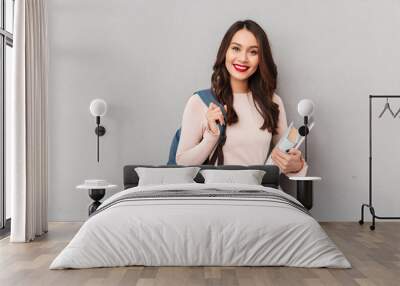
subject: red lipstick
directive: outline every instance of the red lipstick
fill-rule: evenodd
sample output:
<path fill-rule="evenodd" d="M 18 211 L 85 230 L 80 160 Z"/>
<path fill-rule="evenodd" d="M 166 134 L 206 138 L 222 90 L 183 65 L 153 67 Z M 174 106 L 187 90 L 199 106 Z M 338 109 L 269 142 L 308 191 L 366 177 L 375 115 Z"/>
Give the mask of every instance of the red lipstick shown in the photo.
<path fill-rule="evenodd" d="M 248 70 L 249 68 L 248 66 L 237 64 L 233 64 L 233 66 L 235 69 L 236 70 L 239 72 L 244 72 Z"/>

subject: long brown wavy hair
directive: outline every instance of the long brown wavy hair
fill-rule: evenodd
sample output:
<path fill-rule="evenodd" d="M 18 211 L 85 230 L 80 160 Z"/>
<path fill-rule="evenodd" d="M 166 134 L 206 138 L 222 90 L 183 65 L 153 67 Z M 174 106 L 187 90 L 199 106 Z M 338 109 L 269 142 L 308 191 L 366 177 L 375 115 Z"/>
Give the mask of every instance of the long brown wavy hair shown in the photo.
<path fill-rule="evenodd" d="M 279 106 L 271 100 L 276 89 L 277 83 L 277 68 L 274 62 L 268 38 L 264 30 L 255 22 L 251 20 L 236 21 L 228 30 L 224 36 L 218 51 L 216 60 L 213 67 L 213 73 L 211 79 L 212 91 L 220 103 L 227 106 L 227 112 L 226 127 L 238 122 L 238 117 L 236 112 L 233 107 L 233 94 L 230 82 L 230 75 L 225 65 L 227 51 L 236 32 L 242 29 L 246 29 L 254 35 L 257 41 L 258 45 L 259 62 L 257 70 L 252 74 L 248 80 L 248 84 L 249 88 L 252 93 L 257 109 L 264 119 L 264 124 L 260 127 L 261 131 L 266 129 L 274 135 L 276 132 L 279 115 Z M 222 140 L 218 145 L 210 162 L 212 165 L 217 159 L 219 164 L 223 164 L 223 156 L 222 147 L 226 140 Z"/>

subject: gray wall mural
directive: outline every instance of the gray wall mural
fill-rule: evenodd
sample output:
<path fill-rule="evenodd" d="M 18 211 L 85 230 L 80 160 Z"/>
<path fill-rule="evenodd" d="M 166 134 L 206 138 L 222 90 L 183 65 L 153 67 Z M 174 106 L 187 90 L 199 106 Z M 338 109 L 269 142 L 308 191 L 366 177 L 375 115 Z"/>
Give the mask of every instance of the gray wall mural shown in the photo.
<path fill-rule="evenodd" d="M 236 20 L 249 18 L 258 22 L 268 33 L 279 74 L 277 94 L 281 96 L 285 104 L 288 120 L 300 125 L 301 119 L 297 112 L 297 103 L 304 98 L 312 99 L 316 105 L 315 119 L 316 123 L 309 139 L 309 175 L 322 176 L 322 181 L 315 183 L 313 215 L 320 221 L 335 220 L 358 220 L 360 204 L 368 197 L 368 95 L 372 93 L 400 93 L 400 2 L 394 0 L 284 1 L 255 0 L 243 1 L 158 1 L 52 0 L 48 2 L 50 51 L 49 122 L 49 219 L 55 221 L 80 221 L 87 218 L 87 207 L 91 202 L 86 191 L 76 190 L 75 186 L 87 179 L 106 179 L 122 187 L 122 167 L 127 164 L 163 164 L 167 161 L 170 142 L 175 131 L 179 127 L 185 103 L 194 91 L 209 87 L 212 68 L 218 47 L 226 30 Z M 381 120 L 378 148 L 381 168 L 376 167 L 377 186 L 386 190 L 374 192 L 381 215 L 400 215 L 398 182 L 395 172 L 384 172 L 398 168 L 398 154 L 384 152 L 390 148 L 383 136 L 389 135 L 393 147 L 399 146 L 399 118 L 385 125 Z M 100 143 L 100 164 L 96 160 L 95 120 L 89 112 L 90 100 L 99 97 L 107 101 L 109 109 L 101 124 L 108 130 Z M 293 192 L 294 184 L 285 181 L 282 186 L 289 192 Z M 384 101 L 376 109 L 383 108 Z"/>

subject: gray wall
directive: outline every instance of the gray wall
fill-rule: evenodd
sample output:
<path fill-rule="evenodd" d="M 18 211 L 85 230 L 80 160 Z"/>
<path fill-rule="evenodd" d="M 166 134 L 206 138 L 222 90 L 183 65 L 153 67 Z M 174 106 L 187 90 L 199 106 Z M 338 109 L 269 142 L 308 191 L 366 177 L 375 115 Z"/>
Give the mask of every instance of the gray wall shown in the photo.
<path fill-rule="evenodd" d="M 121 186 L 123 165 L 136 163 L 161 164 L 166 162 L 171 138 L 180 122 L 185 103 L 193 91 L 209 86 L 212 65 L 223 34 L 232 23 L 239 19 L 251 18 L 260 23 L 268 33 L 279 72 L 279 84 L 277 92 L 284 100 L 289 120 L 301 123 L 296 111 L 297 103 L 301 98 L 311 98 L 316 104 L 315 127 L 310 138 L 310 175 L 319 175 L 324 179 L 315 185 L 315 200 L 312 212 L 318 220 L 358 220 L 360 203 L 367 200 L 368 188 L 368 95 L 372 93 L 400 93 L 400 2 L 395 0 L 286 1 L 197 1 L 49 0 L 50 78 L 49 96 L 50 144 L 49 219 L 63 221 L 82 220 L 87 217 L 87 207 L 90 202 L 86 192 L 76 190 L 75 186 L 88 178 L 104 178 Z M 399 146 L 399 120 L 386 118 L 378 122 L 381 134 L 376 140 L 380 167 L 375 170 L 377 192 L 376 203 L 382 215 L 400 214 L 400 194 L 395 172 L 398 167 L 399 151 L 385 152 Z M 95 98 L 103 98 L 109 103 L 109 111 L 103 121 L 108 133 L 101 139 L 101 163 L 96 162 L 95 120 L 89 113 L 89 102 Z M 290 191 L 295 187 L 287 182 L 284 186 Z M 378 102 L 377 113 L 384 103 Z M 398 110 L 400 103 L 393 103 Z"/>

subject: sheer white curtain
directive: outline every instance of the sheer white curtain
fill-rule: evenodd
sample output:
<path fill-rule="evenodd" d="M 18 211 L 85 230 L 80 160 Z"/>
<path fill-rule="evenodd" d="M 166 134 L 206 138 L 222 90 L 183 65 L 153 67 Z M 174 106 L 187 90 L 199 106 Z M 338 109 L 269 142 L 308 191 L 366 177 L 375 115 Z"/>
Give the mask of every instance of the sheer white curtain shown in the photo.
<path fill-rule="evenodd" d="M 47 231 L 47 191 L 48 187 L 47 152 L 47 87 L 48 65 L 46 0 L 15 0 L 14 39 L 14 58 L 15 64 L 13 74 L 13 91 L 10 100 L 10 109 L 6 114 L 6 128 L 7 148 L 9 155 L 6 159 L 6 163 L 9 168 L 8 177 L 10 181 L 11 195 L 11 231 L 10 242 L 26 242 L 31 240 Z"/>

